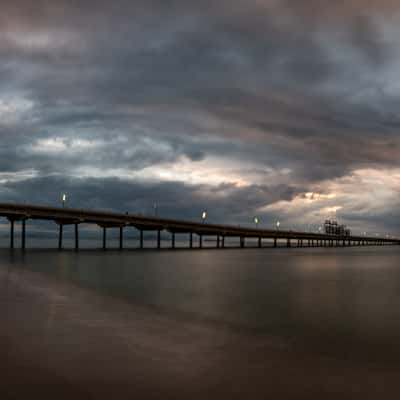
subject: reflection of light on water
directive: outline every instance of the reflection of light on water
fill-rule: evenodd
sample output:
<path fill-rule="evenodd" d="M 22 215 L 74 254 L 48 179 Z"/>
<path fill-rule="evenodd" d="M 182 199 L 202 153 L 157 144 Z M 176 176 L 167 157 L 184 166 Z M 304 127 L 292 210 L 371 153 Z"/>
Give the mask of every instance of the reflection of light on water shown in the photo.
<path fill-rule="evenodd" d="M 209 323 L 227 323 L 247 329 L 256 328 L 279 337 L 294 337 L 312 347 L 318 346 L 331 353 L 340 350 L 351 352 L 355 349 L 370 351 L 371 347 L 381 350 L 382 343 L 389 343 L 400 355 L 400 343 L 389 341 L 400 334 L 400 297 L 398 287 L 400 272 L 398 268 L 399 247 L 378 249 L 368 248 L 326 249 L 279 249 L 176 251 L 109 251 L 65 252 L 27 251 L 22 262 L 18 252 L 14 252 L 16 265 L 28 266 L 31 270 L 57 276 L 57 281 L 72 282 L 76 285 L 89 288 L 100 294 L 105 293 L 125 302 L 155 307 L 161 315 L 165 313 L 176 318 L 200 320 Z M 53 296 L 48 308 L 48 323 L 57 326 L 63 314 L 58 304 L 62 304 L 63 300 Z M 162 244 L 168 247 L 171 242 L 167 240 Z M 184 241 L 187 246 L 187 236 L 181 235 Z"/>
<path fill-rule="evenodd" d="M 379 254 L 372 250 L 368 253 L 364 253 L 359 249 L 353 249 L 347 254 L 329 252 L 326 254 L 301 257 L 293 264 L 292 271 L 296 278 L 291 282 L 290 303 L 293 311 L 304 326 L 315 326 L 316 332 L 332 336 L 332 340 L 338 340 L 341 334 L 345 334 L 350 337 L 356 337 L 362 341 L 385 341 L 387 337 L 391 337 L 400 330 L 397 307 L 393 308 L 395 304 L 399 304 L 399 299 L 397 279 L 393 279 L 393 273 L 398 276 L 399 272 L 389 261 L 390 269 L 383 268 L 384 253 Z M 389 254 L 388 261 L 392 258 Z"/>
<path fill-rule="evenodd" d="M 292 271 L 295 278 L 292 284 L 290 295 L 291 305 L 295 313 L 298 314 L 300 320 L 307 321 L 307 324 L 319 319 L 325 320 L 339 311 L 341 306 L 340 279 L 340 265 L 335 255 L 318 255 L 314 254 L 313 257 L 301 256 L 294 264 Z"/>

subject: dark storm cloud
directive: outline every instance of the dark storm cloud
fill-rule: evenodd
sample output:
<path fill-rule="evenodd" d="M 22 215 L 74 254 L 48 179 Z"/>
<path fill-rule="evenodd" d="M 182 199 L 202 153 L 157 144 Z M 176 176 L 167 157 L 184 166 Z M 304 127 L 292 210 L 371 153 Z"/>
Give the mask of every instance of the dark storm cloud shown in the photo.
<path fill-rule="evenodd" d="M 362 51 L 367 61 L 373 64 L 379 65 L 385 62 L 390 57 L 389 48 L 384 45 L 382 36 L 379 31 L 379 29 L 371 19 L 370 17 L 360 16 L 355 19 L 351 29 L 351 39 L 356 48 Z"/>
<path fill-rule="evenodd" d="M 393 1 L 316 1 L 312 0 L 252 1 L 205 0 L 201 1 L 107 1 L 17 0 L 3 5 L 0 17 L 0 172 L 35 170 L 36 179 L 2 189 L 15 200 L 26 197 L 45 203 L 51 187 L 46 180 L 52 178 L 66 186 L 71 169 L 95 170 L 123 169 L 138 172 L 145 168 L 187 159 L 195 163 L 210 157 L 231 160 L 241 166 L 250 162 L 263 168 L 290 169 L 292 182 L 283 184 L 284 189 L 276 190 L 278 182 L 256 183 L 247 190 L 238 188 L 218 206 L 221 215 L 240 215 L 243 201 L 251 211 L 281 199 L 288 200 L 310 185 L 349 174 L 356 168 L 399 168 L 399 97 L 396 91 L 389 91 L 390 73 L 400 60 L 389 34 L 395 28 L 399 6 Z M 74 182 L 73 190 L 83 204 L 115 207 L 123 198 L 107 197 L 112 183 L 93 185 L 87 176 Z M 201 193 L 207 193 L 212 189 L 175 183 L 159 183 L 162 193 L 176 193 L 191 204 L 206 203 Z M 117 180 L 110 194 L 123 190 L 124 184 Z M 171 201 L 171 207 L 191 215 L 188 209 Z M 152 195 L 141 187 L 139 191 L 145 203 Z M 251 198 L 252 190 L 260 194 L 256 201 Z M 210 195 L 209 207 L 218 200 Z M 39 184 L 44 188 L 32 197 Z"/>
<path fill-rule="evenodd" d="M 157 203 L 160 216 L 171 218 L 179 218 L 183 215 L 187 218 L 197 220 L 203 210 L 208 210 L 209 219 L 214 222 L 222 222 L 228 220 L 234 224 L 239 223 L 252 224 L 252 216 L 248 210 L 256 209 L 270 202 L 274 202 L 282 199 L 289 200 L 304 189 L 299 187 L 282 185 L 268 186 L 253 185 L 248 187 L 240 188 L 233 185 L 223 184 L 216 187 L 211 192 L 206 185 L 193 185 L 189 186 L 179 182 L 158 183 L 144 182 L 133 182 L 117 179 L 96 179 L 90 178 L 83 181 L 77 178 L 68 179 L 56 177 L 45 177 L 33 179 L 27 179 L 22 182 L 9 183 L 3 186 L 7 194 L 3 194 L 4 201 L 12 201 L 16 194 L 32 202 L 54 206 L 59 204 L 59 194 L 65 191 L 72 194 L 68 199 L 68 206 L 90 209 L 94 207 L 120 212 L 125 211 L 138 214 L 153 215 L 154 211 L 153 204 Z M 37 186 L 50 196 L 43 200 L 42 193 L 36 190 Z"/>

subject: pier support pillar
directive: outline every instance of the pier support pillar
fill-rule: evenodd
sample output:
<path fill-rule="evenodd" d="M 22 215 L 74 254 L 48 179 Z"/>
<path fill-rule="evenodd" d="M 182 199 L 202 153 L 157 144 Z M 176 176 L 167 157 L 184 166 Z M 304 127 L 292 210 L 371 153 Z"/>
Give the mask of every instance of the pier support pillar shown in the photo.
<path fill-rule="evenodd" d="M 139 243 L 140 249 L 143 249 L 144 247 L 144 240 L 143 231 L 144 230 L 140 229 L 140 245 Z"/>
<path fill-rule="evenodd" d="M 225 237 L 223 234 L 222 239 L 222 243 L 221 244 L 222 248 L 225 248 Z"/>
<path fill-rule="evenodd" d="M 244 237 L 240 237 L 240 248 L 244 248 L 245 246 L 245 239 Z"/>
<path fill-rule="evenodd" d="M 217 245 L 216 243 L 218 250 L 220 247 L 220 237 L 221 236 L 217 235 Z"/>
<path fill-rule="evenodd" d="M 260 236 L 258 239 L 258 248 L 262 248 L 262 239 Z"/>
<path fill-rule="evenodd" d="M 75 223 L 75 250 L 78 250 L 79 248 L 79 232 L 78 225 L 79 224 Z"/>
<path fill-rule="evenodd" d="M 103 250 L 106 250 L 106 241 L 107 231 L 105 225 L 103 228 L 103 237 L 102 246 Z"/>
<path fill-rule="evenodd" d="M 171 237 L 171 248 L 174 249 L 175 249 L 175 232 L 172 232 Z"/>
<path fill-rule="evenodd" d="M 191 250 L 193 247 L 193 234 L 194 233 L 190 232 L 189 241 L 189 246 Z"/>
<path fill-rule="evenodd" d="M 287 242 L 287 247 L 290 248 L 291 246 L 291 241 L 288 237 Z"/>
<path fill-rule="evenodd" d="M 22 224 L 21 241 L 21 248 L 24 249 L 26 248 L 26 218 L 22 219 Z"/>
<path fill-rule="evenodd" d="M 274 248 L 277 248 L 277 238 L 274 238 Z"/>
<path fill-rule="evenodd" d="M 199 248 L 202 248 L 203 247 L 203 243 L 202 236 L 200 233 L 199 238 Z"/>
<path fill-rule="evenodd" d="M 161 230 L 158 230 L 157 233 L 157 249 L 161 249 Z"/>
<path fill-rule="evenodd" d="M 15 225 L 15 221 L 12 219 L 10 219 L 10 249 L 14 249 L 14 237 Z"/>
<path fill-rule="evenodd" d="M 122 225 L 119 229 L 119 249 L 122 250 L 123 250 L 123 236 L 124 230 L 123 232 L 123 228 Z"/>
<path fill-rule="evenodd" d="M 59 232 L 58 249 L 61 250 L 62 250 L 63 246 L 63 224 L 60 223 L 59 226 Z"/>

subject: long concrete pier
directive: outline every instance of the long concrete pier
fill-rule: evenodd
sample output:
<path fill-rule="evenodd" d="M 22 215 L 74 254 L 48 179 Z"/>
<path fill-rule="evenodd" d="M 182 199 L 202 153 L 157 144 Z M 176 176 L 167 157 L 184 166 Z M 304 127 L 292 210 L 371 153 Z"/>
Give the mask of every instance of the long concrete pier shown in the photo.
<path fill-rule="evenodd" d="M 63 249 L 63 226 L 73 224 L 75 237 L 75 249 L 79 249 L 79 224 L 97 224 L 102 230 L 102 248 L 107 249 L 107 228 L 119 228 L 119 249 L 124 249 L 124 229 L 132 227 L 139 231 L 139 248 L 144 249 L 144 232 L 154 231 L 157 235 L 156 248 L 161 249 L 161 232 L 166 231 L 170 233 L 171 237 L 170 248 L 176 248 L 176 234 L 188 234 L 188 247 L 194 249 L 194 235 L 198 236 L 198 248 L 203 248 L 203 237 L 215 237 L 216 248 L 225 248 L 225 238 L 238 238 L 238 244 L 239 248 L 246 248 L 246 239 L 255 239 L 258 247 L 266 247 L 262 240 L 268 240 L 272 242 L 272 247 L 277 247 L 283 243 L 287 248 L 296 247 L 338 247 L 376 245 L 400 245 L 400 238 L 356 236 L 340 236 L 322 233 L 303 232 L 242 227 L 161 218 L 110 212 L 41 206 L 0 203 L 0 217 L 7 218 L 10 223 L 10 249 L 15 247 L 15 223 L 21 223 L 21 248 L 26 248 L 26 221 L 31 220 L 43 220 L 54 221 L 59 227 L 58 248 Z"/>

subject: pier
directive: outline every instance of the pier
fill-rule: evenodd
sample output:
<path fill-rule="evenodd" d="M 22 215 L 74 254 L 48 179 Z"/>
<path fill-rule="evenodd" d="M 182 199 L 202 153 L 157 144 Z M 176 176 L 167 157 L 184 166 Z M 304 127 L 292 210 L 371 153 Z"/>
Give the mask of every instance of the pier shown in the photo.
<path fill-rule="evenodd" d="M 30 205 L 10 204 L 0 203 L 0 217 L 6 218 L 10 224 L 10 249 L 15 248 L 15 230 L 16 224 L 21 224 L 21 248 L 26 249 L 27 224 L 27 220 L 41 220 L 52 221 L 59 226 L 58 241 L 58 249 L 63 249 L 63 241 L 64 225 L 74 225 L 74 241 L 75 249 L 79 250 L 79 224 L 96 224 L 102 229 L 102 248 L 107 250 L 107 230 L 112 228 L 119 229 L 119 249 L 124 250 L 124 229 L 135 228 L 139 233 L 139 248 L 144 249 L 144 232 L 154 232 L 157 238 L 155 248 L 161 249 L 161 232 L 169 232 L 171 239 L 169 248 L 176 249 L 176 234 L 188 234 L 188 249 L 203 248 L 203 237 L 211 237 L 215 238 L 215 248 L 222 249 L 226 247 L 225 238 L 238 238 L 238 248 L 246 248 L 246 240 L 251 239 L 256 241 L 256 246 L 262 248 L 284 246 L 288 248 L 297 247 L 332 247 L 400 245 L 400 239 L 391 237 L 345 236 L 331 234 L 255 228 L 216 224 L 163 218 L 110 212 Z M 197 247 L 194 246 L 194 235 L 198 236 Z M 266 240 L 271 243 L 268 247 L 262 242 Z"/>

